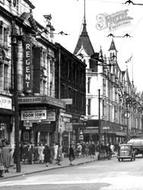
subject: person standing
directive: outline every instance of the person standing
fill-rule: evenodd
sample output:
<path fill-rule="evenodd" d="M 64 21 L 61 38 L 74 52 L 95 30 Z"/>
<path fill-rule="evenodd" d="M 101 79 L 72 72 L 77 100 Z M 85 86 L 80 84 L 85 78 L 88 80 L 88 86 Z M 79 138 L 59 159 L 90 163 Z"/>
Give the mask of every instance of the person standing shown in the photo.
<path fill-rule="evenodd" d="M 43 151 L 44 157 L 44 162 L 46 165 L 46 167 L 48 167 L 48 163 L 52 162 L 51 161 L 51 156 L 50 149 L 48 145 L 45 145 L 45 147 Z"/>
<path fill-rule="evenodd" d="M 0 177 L 3 177 L 4 166 L 3 163 L 2 150 L 2 143 L 0 142 L 1 143 L 0 146 Z"/>
<path fill-rule="evenodd" d="M 10 165 L 11 159 L 11 150 L 12 150 L 9 143 L 7 141 L 2 149 L 2 151 L 3 163 L 5 168 L 5 172 L 7 172 L 8 174 Z"/>
<path fill-rule="evenodd" d="M 43 164 L 44 160 L 44 156 L 43 152 L 44 148 L 43 144 L 40 144 L 38 147 L 39 160 L 40 161 L 38 162 Z"/>
<path fill-rule="evenodd" d="M 60 145 L 58 146 L 57 155 L 57 160 L 56 164 L 59 165 L 61 165 L 62 157 L 62 146 Z"/>
<path fill-rule="evenodd" d="M 69 152 L 69 157 L 70 165 L 73 165 L 72 162 L 75 158 L 74 149 L 72 145 L 70 145 Z"/>

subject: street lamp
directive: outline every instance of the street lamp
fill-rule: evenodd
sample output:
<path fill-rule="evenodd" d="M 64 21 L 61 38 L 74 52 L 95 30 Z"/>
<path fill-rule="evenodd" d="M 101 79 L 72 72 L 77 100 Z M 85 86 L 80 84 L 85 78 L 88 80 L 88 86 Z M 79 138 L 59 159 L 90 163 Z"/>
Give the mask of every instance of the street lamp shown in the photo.
<path fill-rule="evenodd" d="M 100 99 L 101 101 L 100 94 L 100 89 L 98 89 L 98 121 L 99 119 L 98 123 L 99 122 L 98 126 L 99 126 L 98 130 L 99 140 L 99 154 L 98 159 L 100 160 L 101 144 L 101 124 L 100 111 Z"/>
<path fill-rule="evenodd" d="M 12 54 L 12 63 L 14 74 L 14 95 L 13 93 L 14 97 L 14 109 L 15 125 L 15 148 L 16 164 L 16 172 L 21 172 L 20 158 L 20 154 L 19 139 L 19 114 L 18 97 L 18 90 L 17 81 L 18 83 L 17 78 L 17 68 L 18 52 L 17 54 L 18 50 L 18 37 L 19 37 L 17 33 L 15 25 L 15 21 L 13 21 L 12 24 L 11 40 Z"/>

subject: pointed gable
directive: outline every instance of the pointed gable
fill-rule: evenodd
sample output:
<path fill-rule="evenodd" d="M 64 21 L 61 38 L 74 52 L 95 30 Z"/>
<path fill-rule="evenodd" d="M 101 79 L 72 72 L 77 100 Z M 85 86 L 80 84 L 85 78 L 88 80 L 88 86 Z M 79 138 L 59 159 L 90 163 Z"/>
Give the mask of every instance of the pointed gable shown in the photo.
<path fill-rule="evenodd" d="M 113 50 L 117 52 L 117 51 L 113 38 L 110 46 L 109 51 L 112 51 Z"/>
<path fill-rule="evenodd" d="M 90 56 L 94 54 L 94 50 L 89 37 L 87 31 L 86 27 L 86 23 L 83 24 L 83 29 L 80 36 L 79 37 L 76 47 L 74 51 L 75 56 L 79 51 L 82 47 L 83 48 L 89 57 Z"/>

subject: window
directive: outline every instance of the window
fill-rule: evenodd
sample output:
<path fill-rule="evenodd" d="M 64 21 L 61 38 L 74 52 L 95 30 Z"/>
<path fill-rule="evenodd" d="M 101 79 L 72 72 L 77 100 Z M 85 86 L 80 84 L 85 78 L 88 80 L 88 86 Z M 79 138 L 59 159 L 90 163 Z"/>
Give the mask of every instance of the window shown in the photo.
<path fill-rule="evenodd" d="M 87 90 L 88 88 L 88 93 L 90 93 L 90 89 L 91 81 L 91 77 L 88 77 L 88 85 L 87 83 L 88 87 Z"/>
<path fill-rule="evenodd" d="M 4 65 L 4 89 L 7 90 L 8 88 L 8 65 Z"/>
<path fill-rule="evenodd" d="M 0 26 L 0 44 L 2 44 L 2 26 Z"/>
<path fill-rule="evenodd" d="M 8 29 L 6 28 L 4 28 L 4 46 L 7 47 L 8 39 Z"/>
<path fill-rule="evenodd" d="M 87 114 L 90 115 L 91 115 L 91 99 L 88 99 L 88 105 Z"/>

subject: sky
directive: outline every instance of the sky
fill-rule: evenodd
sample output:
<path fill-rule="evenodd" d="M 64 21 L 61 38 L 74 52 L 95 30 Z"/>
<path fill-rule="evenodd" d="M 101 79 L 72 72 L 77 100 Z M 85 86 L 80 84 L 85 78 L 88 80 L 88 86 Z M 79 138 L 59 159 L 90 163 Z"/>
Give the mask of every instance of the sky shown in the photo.
<path fill-rule="evenodd" d="M 131 81 L 133 80 L 135 86 L 139 92 L 143 91 L 143 84 L 142 86 L 143 74 L 142 70 L 143 68 L 143 60 L 142 62 L 143 54 L 143 5 L 137 5 L 125 4 L 126 0 L 86 0 L 86 14 L 87 30 L 92 44 L 95 52 L 100 50 L 100 46 L 102 49 L 104 54 L 108 57 L 109 52 L 108 50 L 110 46 L 112 38 L 107 36 L 111 33 L 116 37 L 114 39 L 117 51 L 118 51 L 118 63 L 121 70 L 129 69 L 129 76 Z M 81 33 L 84 13 L 84 0 L 30 0 L 35 5 L 35 9 L 33 11 L 34 18 L 44 26 L 46 25 L 43 15 L 52 14 L 52 24 L 55 28 L 55 32 L 63 31 L 69 35 L 55 35 L 54 41 L 58 42 L 63 46 L 69 51 L 73 53 L 79 37 Z M 120 26 L 116 26 L 117 20 L 114 21 L 116 28 L 112 29 L 109 28 L 109 25 L 103 28 L 96 27 L 99 22 L 100 15 L 102 14 L 102 20 L 110 16 L 113 18 L 113 14 L 118 15 L 118 19 L 121 12 L 127 17 L 131 17 L 128 24 L 121 23 Z M 133 0 L 134 3 L 143 3 L 143 0 Z M 123 37 L 127 32 L 131 37 Z M 127 21 L 126 17 L 124 21 Z"/>

